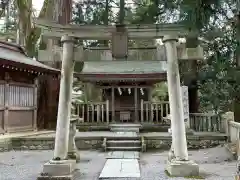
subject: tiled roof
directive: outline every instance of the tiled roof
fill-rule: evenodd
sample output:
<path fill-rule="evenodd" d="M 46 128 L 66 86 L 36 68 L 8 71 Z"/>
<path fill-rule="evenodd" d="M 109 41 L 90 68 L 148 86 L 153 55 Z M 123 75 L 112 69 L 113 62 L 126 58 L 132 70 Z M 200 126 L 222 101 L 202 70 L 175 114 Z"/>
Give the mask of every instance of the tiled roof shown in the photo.
<path fill-rule="evenodd" d="M 84 62 L 84 67 L 82 73 L 83 74 L 144 74 L 161 73 L 165 73 L 166 71 L 166 62 L 164 61 L 98 61 L 92 62 L 94 61 Z"/>
<path fill-rule="evenodd" d="M 37 61 L 27 56 L 24 51 L 21 47 L 17 45 L 12 43 L 4 42 L 0 41 L 0 59 L 5 60 L 11 61 L 12 62 L 24 64 L 35 67 L 41 68 L 46 70 L 57 71 L 59 70 L 52 68 Z"/>

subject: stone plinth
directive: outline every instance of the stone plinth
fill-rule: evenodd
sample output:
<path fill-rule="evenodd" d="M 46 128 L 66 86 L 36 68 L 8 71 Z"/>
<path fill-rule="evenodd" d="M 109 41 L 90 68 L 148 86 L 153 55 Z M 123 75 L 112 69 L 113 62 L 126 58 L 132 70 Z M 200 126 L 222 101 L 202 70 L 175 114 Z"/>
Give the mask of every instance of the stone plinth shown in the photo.
<path fill-rule="evenodd" d="M 186 177 L 199 176 L 199 168 L 198 164 L 197 164 L 193 161 L 181 161 L 174 159 L 170 160 L 172 161 L 168 161 L 167 167 L 166 169 L 171 176 L 176 177 Z"/>
<path fill-rule="evenodd" d="M 76 161 L 74 160 L 63 160 L 59 161 L 52 161 L 45 163 L 43 167 L 43 171 L 39 177 L 38 176 L 37 180 L 73 180 L 76 173 L 77 173 L 76 166 Z"/>

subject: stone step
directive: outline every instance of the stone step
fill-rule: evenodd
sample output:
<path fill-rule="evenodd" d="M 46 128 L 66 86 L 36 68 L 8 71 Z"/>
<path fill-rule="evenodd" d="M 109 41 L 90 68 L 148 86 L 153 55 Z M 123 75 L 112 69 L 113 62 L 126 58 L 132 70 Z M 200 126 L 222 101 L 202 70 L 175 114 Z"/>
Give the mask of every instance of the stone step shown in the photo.
<path fill-rule="evenodd" d="M 107 150 L 114 151 L 140 151 L 141 149 L 141 147 L 140 146 L 136 147 L 125 147 L 121 146 L 123 147 L 107 147 Z"/>
<path fill-rule="evenodd" d="M 108 140 L 107 143 L 133 143 L 133 144 L 135 143 L 138 144 L 142 142 L 139 140 Z"/>
<path fill-rule="evenodd" d="M 113 132 L 139 132 L 139 128 L 129 127 L 113 127 L 109 129 Z"/>
<path fill-rule="evenodd" d="M 141 141 L 137 140 L 110 140 L 108 141 L 107 142 L 107 147 L 137 147 L 141 146 Z"/>
<path fill-rule="evenodd" d="M 112 128 L 116 127 L 116 128 L 120 127 L 121 128 L 140 128 L 143 126 L 140 124 L 136 124 L 132 123 L 134 124 L 128 123 L 124 123 L 126 124 L 120 123 L 122 124 L 109 124 L 109 127 Z"/>
<path fill-rule="evenodd" d="M 132 140 L 140 140 L 140 137 L 138 136 L 120 136 L 116 135 L 118 136 L 110 136 L 106 137 L 108 141 L 109 139 L 109 141 L 112 140 L 120 140 L 118 141 L 123 140 L 130 141 L 130 140 L 134 141 Z"/>

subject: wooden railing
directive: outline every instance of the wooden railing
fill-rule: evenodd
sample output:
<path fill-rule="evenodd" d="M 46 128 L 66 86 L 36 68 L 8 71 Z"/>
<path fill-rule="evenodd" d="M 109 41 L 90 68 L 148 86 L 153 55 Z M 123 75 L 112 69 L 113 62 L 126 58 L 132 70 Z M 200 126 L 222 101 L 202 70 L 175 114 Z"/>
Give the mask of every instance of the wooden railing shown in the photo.
<path fill-rule="evenodd" d="M 82 120 L 80 123 L 109 123 L 109 101 L 104 101 L 106 102 L 100 102 L 82 103 L 75 103 L 74 105 L 76 113 Z"/>
<path fill-rule="evenodd" d="M 216 114 L 204 113 L 190 113 L 190 128 L 197 132 L 220 132 L 222 127 L 222 125 L 221 116 Z"/>
<path fill-rule="evenodd" d="M 169 102 L 167 101 L 155 102 L 145 101 L 141 100 L 141 123 L 163 123 L 163 119 L 170 113 Z"/>

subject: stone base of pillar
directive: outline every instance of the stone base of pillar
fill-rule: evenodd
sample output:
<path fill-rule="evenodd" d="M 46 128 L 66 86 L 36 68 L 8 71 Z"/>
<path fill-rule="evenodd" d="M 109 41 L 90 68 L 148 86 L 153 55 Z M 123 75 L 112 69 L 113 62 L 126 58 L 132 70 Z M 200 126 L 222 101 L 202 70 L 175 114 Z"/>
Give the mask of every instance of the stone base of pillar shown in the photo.
<path fill-rule="evenodd" d="M 199 176 L 199 168 L 198 164 L 197 164 L 193 161 L 181 161 L 174 159 L 170 160 L 172 161 L 168 161 L 167 167 L 166 169 L 170 176 L 177 177 L 188 177 Z"/>
<path fill-rule="evenodd" d="M 80 160 L 80 156 L 78 152 L 77 151 L 75 152 L 68 152 L 68 159 L 75 160 L 77 161 L 75 162 L 79 162 Z"/>
<path fill-rule="evenodd" d="M 74 180 L 75 176 L 79 173 L 78 172 L 76 169 L 76 160 L 64 160 L 60 161 L 52 161 L 48 162 L 43 165 L 43 171 L 39 177 L 38 176 L 37 180 Z"/>

